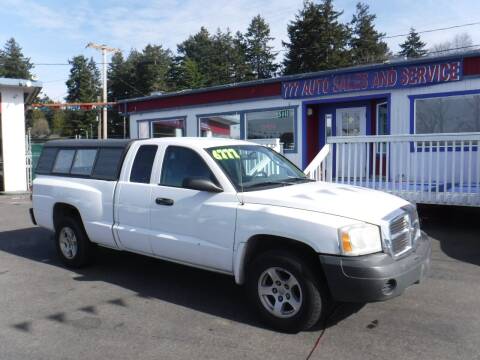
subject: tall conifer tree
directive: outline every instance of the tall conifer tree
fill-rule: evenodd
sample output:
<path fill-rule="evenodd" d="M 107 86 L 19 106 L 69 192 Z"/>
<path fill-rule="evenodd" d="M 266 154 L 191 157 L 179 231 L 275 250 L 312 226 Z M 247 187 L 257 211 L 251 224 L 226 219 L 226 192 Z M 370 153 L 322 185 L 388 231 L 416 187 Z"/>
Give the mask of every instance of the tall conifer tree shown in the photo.
<path fill-rule="evenodd" d="M 353 64 L 363 64 L 377 62 L 382 62 L 387 59 L 389 51 L 387 44 L 380 39 L 386 34 L 378 32 L 375 28 L 374 22 L 376 15 L 370 13 L 368 5 L 361 3 L 357 3 L 356 8 L 356 12 L 353 16 L 351 23 L 352 29 L 352 36 L 350 42 L 352 61 Z"/>
<path fill-rule="evenodd" d="M 23 53 L 21 48 L 14 38 L 10 38 L 5 44 L 3 50 L 0 50 L 0 77 L 13 78 L 28 79 L 32 79 L 32 75 L 31 71 L 33 67 L 33 65 L 30 60 L 30 58 L 25 57 Z"/>
<path fill-rule="evenodd" d="M 259 79 L 270 78 L 274 76 L 279 66 L 275 63 L 276 53 L 273 52 L 273 47 L 269 44 L 274 38 L 270 36 L 270 28 L 267 22 L 259 15 L 257 15 L 252 20 L 243 38 L 245 55 L 246 60 L 252 71 L 254 79 Z"/>
<path fill-rule="evenodd" d="M 411 28 L 408 36 L 404 43 L 400 44 L 401 50 L 398 54 L 407 58 L 417 58 L 423 56 L 427 54 L 426 45 L 425 43 L 421 41 L 420 35 L 416 32 L 414 28 Z"/>
<path fill-rule="evenodd" d="M 304 6 L 296 16 L 294 21 L 289 24 L 287 29 L 289 38 L 289 42 L 284 42 L 287 52 L 284 61 L 284 74 L 291 74 L 331 69 L 350 65 L 351 62 L 348 55 L 347 47 L 349 39 L 349 30 L 347 26 L 339 22 L 339 17 L 344 13 L 334 9 L 332 0 L 324 0 L 317 4 L 309 0 L 304 2 Z"/>

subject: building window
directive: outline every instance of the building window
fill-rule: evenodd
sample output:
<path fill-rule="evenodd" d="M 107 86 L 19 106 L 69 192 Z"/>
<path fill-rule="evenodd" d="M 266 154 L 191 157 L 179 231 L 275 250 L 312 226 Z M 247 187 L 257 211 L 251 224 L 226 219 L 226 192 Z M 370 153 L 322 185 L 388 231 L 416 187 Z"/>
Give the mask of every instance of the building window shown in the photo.
<path fill-rule="evenodd" d="M 388 107 L 387 103 L 379 103 L 376 107 L 376 134 L 379 135 L 388 135 Z"/>
<path fill-rule="evenodd" d="M 160 120 L 156 121 L 152 121 L 151 127 L 152 131 L 151 132 L 151 136 L 155 138 L 166 137 L 181 137 L 185 135 L 185 119 L 180 118 L 178 119 Z"/>
<path fill-rule="evenodd" d="M 415 133 L 420 134 L 443 133 L 480 132 L 480 94 L 469 94 L 467 95 L 449 96 L 420 99 L 415 99 Z"/>
<path fill-rule="evenodd" d="M 199 132 L 201 137 L 214 137 L 225 138 L 240 139 L 240 114 L 236 113 L 235 114 L 219 115 L 215 115 L 203 116 L 199 118 Z"/>
<path fill-rule="evenodd" d="M 140 121 L 142 122 L 138 122 L 138 138 L 141 139 L 149 138 L 149 122 L 147 121 Z"/>
<path fill-rule="evenodd" d="M 376 106 L 376 135 L 388 135 L 388 105 L 385 101 L 384 103 L 378 103 Z M 377 153 L 386 154 L 387 150 L 387 143 L 383 143 L 377 147 Z"/>
<path fill-rule="evenodd" d="M 279 138 L 284 150 L 295 150 L 295 138 L 294 109 L 281 109 L 279 110 L 274 110 L 251 112 L 246 113 L 246 139 L 270 139 Z"/>

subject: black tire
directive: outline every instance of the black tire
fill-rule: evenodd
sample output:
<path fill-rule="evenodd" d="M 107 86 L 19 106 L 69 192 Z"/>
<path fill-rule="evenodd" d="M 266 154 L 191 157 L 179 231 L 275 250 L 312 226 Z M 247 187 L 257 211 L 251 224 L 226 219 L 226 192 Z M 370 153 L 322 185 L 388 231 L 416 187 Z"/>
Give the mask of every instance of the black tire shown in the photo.
<path fill-rule="evenodd" d="M 79 268 L 88 265 L 92 259 L 93 245 L 88 238 L 80 218 L 65 217 L 59 221 L 56 227 L 55 238 L 55 244 L 58 255 L 63 263 L 68 267 L 73 268 Z M 62 232 L 70 230 L 72 231 L 76 240 L 76 251 L 74 255 L 70 257 L 65 255 L 61 248 L 61 240 Z"/>
<path fill-rule="evenodd" d="M 298 256 L 284 251 L 271 251 L 259 255 L 249 266 L 247 277 L 246 285 L 248 296 L 253 307 L 260 316 L 264 323 L 277 330 L 290 333 L 294 333 L 311 328 L 317 323 L 326 311 L 326 305 L 327 295 L 323 285 L 319 282 L 318 277 L 314 275 L 310 266 Z M 301 302 L 298 310 L 294 310 L 289 304 L 285 304 L 291 308 L 292 315 L 286 315 L 290 317 L 283 317 L 275 316 L 271 311 L 269 311 L 264 303 L 278 299 L 277 295 L 280 295 L 280 288 L 284 291 L 282 285 L 276 289 L 276 295 L 260 296 L 259 291 L 259 283 L 266 277 L 265 272 L 275 267 L 282 275 L 282 269 L 294 276 L 301 291 Z M 293 299 L 293 289 L 289 289 L 292 291 L 291 296 Z M 283 304 L 282 310 L 286 308 Z M 282 300 L 287 301 L 284 297 Z M 282 295 L 286 296 L 284 292 Z"/>

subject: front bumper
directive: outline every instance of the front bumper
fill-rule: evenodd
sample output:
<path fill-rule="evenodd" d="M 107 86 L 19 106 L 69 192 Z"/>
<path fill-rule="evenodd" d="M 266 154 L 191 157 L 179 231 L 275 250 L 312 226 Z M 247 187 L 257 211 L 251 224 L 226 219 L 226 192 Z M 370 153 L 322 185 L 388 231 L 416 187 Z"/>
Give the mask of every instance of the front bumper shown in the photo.
<path fill-rule="evenodd" d="M 319 255 L 332 296 L 334 300 L 348 302 L 366 302 L 387 300 L 403 293 L 406 288 L 413 284 L 418 283 L 425 277 L 430 268 L 431 246 L 431 241 L 427 235 L 423 233 L 414 250 L 403 258 L 395 260 L 389 255 L 382 253 L 353 257 L 325 255 Z"/>

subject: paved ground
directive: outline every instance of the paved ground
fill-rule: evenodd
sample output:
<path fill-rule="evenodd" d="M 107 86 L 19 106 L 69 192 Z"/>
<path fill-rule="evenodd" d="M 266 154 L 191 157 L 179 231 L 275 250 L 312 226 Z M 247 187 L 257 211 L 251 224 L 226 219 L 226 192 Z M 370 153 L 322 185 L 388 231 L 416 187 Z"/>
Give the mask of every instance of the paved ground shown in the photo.
<path fill-rule="evenodd" d="M 0 359 L 238 359 L 305 359 L 320 334 L 319 329 L 294 335 L 281 334 L 263 328 L 249 312 L 240 288 L 228 277 L 175 265 L 139 256 L 102 250 L 96 266 L 80 271 L 72 271 L 62 268 L 56 258 L 50 234 L 30 224 L 27 214 L 29 203 L 26 198 L 0 196 Z M 403 296 L 388 302 L 338 308 L 311 359 L 480 359 L 480 214 L 454 208 L 443 211 L 427 208 L 422 211 L 425 228 L 434 238 L 432 273 L 425 283 L 411 288 Z"/>

